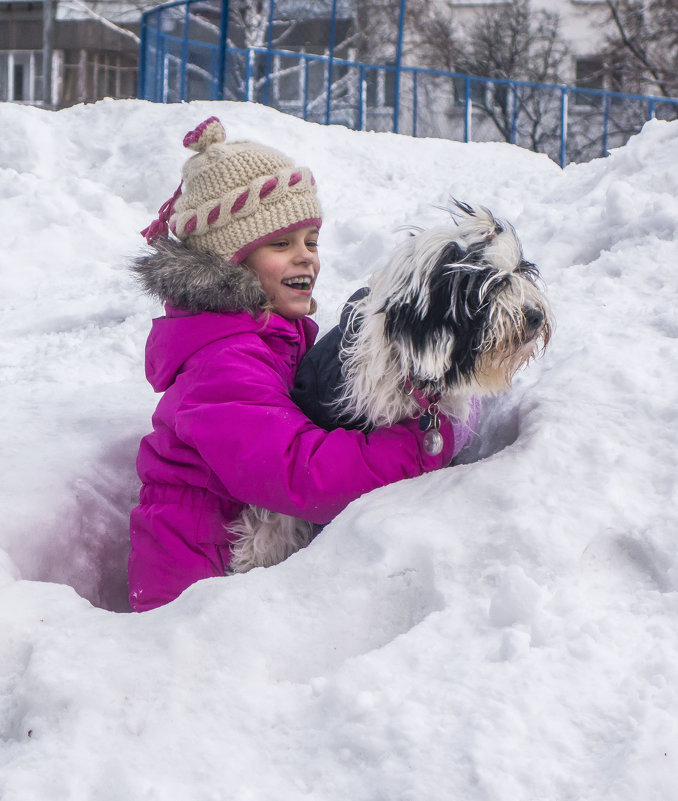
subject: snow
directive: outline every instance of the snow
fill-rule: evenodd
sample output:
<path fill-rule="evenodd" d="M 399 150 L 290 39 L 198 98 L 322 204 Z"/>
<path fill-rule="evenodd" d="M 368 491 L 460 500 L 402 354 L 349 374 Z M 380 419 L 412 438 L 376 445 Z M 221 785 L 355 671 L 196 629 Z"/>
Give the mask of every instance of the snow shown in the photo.
<path fill-rule="evenodd" d="M 3 480 L 0 486 L 0 797 L 5 801 L 268 801 L 273 798 L 327 801 L 575 801 L 671 801 L 678 796 L 678 324 L 678 172 L 678 124 L 654 121 L 608 158 L 561 169 L 545 157 L 505 144 L 467 144 L 321 127 L 252 104 L 202 103 L 164 106 L 135 101 L 105 101 L 56 112 L 3 103 L 0 179 L 2 338 L 0 385 Z M 329 329 L 342 302 L 384 260 L 402 225 L 436 223 L 449 196 L 485 205 L 515 223 L 527 257 L 540 265 L 558 322 L 549 352 L 519 375 L 512 392 L 486 403 L 477 439 L 457 466 L 374 492 L 349 506 L 310 547 L 277 567 L 199 583 L 163 609 L 138 615 L 127 612 L 126 591 L 127 518 L 139 488 L 133 462 L 157 399 L 144 381 L 142 348 L 157 305 L 139 293 L 126 266 L 143 245 L 139 233 L 178 184 L 185 132 L 213 113 L 221 117 L 231 138 L 253 138 L 279 147 L 315 171 L 325 212 L 318 322 Z"/>

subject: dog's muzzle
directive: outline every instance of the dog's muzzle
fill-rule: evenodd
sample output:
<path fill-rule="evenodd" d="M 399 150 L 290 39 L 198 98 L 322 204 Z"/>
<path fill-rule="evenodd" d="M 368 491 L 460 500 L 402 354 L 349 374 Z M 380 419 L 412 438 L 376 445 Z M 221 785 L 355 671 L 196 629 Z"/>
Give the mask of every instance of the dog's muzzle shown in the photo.
<path fill-rule="evenodd" d="M 524 325 L 527 332 L 533 334 L 539 331 L 544 323 L 545 317 L 544 313 L 539 308 L 533 307 L 523 308 Z"/>

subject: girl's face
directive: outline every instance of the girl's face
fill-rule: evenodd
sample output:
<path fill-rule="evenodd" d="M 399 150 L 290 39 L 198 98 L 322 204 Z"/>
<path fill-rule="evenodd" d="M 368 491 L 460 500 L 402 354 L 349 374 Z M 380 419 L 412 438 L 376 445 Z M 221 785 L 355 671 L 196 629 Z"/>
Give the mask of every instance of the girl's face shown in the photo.
<path fill-rule="evenodd" d="M 310 313 L 313 287 L 320 268 L 318 252 L 318 229 L 314 226 L 306 226 L 280 235 L 255 249 L 246 259 L 244 264 L 255 272 L 275 312 L 288 319 L 298 319 Z"/>

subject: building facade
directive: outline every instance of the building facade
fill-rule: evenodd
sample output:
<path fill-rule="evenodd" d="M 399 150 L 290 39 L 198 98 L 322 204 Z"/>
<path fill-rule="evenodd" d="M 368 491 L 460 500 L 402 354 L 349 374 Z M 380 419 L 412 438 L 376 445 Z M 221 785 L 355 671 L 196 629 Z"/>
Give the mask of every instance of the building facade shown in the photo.
<path fill-rule="evenodd" d="M 0 0 L 0 102 L 19 102 L 51 108 L 60 108 L 82 102 L 94 101 L 108 96 L 121 98 L 136 96 L 139 39 L 132 26 L 127 28 L 83 12 L 75 16 L 55 3 L 47 5 L 41 0 Z"/>
<path fill-rule="evenodd" d="M 533 11 L 543 11 L 559 15 L 560 21 L 560 34 L 572 55 L 570 66 L 570 74 L 566 76 L 566 82 L 584 88 L 608 89 L 612 87 L 604 87 L 601 75 L 603 63 L 602 54 L 606 44 L 607 36 L 612 33 L 612 25 L 606 0 L 531 0 L 530 4 Z M 486 7 L 506 5 L 505 0 L 447 0 L 447 5 L 452 8 L 462 24 L 470 22 L 473 14 Z"/>

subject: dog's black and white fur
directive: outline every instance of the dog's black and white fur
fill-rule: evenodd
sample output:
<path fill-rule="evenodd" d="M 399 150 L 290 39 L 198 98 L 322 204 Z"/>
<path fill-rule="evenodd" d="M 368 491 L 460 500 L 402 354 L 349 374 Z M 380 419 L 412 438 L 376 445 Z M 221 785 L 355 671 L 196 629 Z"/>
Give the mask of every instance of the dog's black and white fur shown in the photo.
<path fill-rule="evenodd" d="M 420 398 L 434 398 L 441 412 L 463 420 L 467 417 L 471 398 L 496 393 L 510 387 L 514 374 L 549 343 L 553 324 L 547 300 L 540 288 L 538 268 L 523 258 L 521 246 L 512 225 L 496 219 L 487 209 L 455 201 L 450 210 L 451 219 L 436 227 L 415 231 L 395 249 L 387 264 L 347 304 L 339 325 L 320 340 L 308 353 L 299 368 L 293 398 L 313 421 L 327 429 L 338 427 L 370 429 L 420 414 Z M 230 264 L 214 254 L 197 253 L 171 239 L 159 238 L 153 242 L 153 252 L 137 259 L 133 267 L 147 292 L 186 310 L 222 312 L 246 310 L 255 315 L 267 309 L 269 302 L 255 274 L 244 267 Z M 315 531 L 310 523 L 250 506 L 228 529 L 239 537 L 233 549 L 230 571 L 237 572 L 278 563 L 309 542 Z"/>
<path fill-rule="evenodd" d="M 489 210 L 454 201 L 448 223 L 415 232 L 395 250 L 385 267 L 372 276 L 369 287 L 353 296 L 344 310 L 340 324 L 314 346 L 299 366 L 293 399 L 318 424 L 329 429 L 339 426 L 367 430 L 421 414 L 421 398 L 435 398 L 441 412 L 465 421 L 473 397 L 491 395 L 510 388 L 515 373 L 548 346 L 554 323 L 536 265 L 525 260 L 515 230 L 509 223 L 495 218 Z M 313 534 L 311 524 L 256 509 L 248 509 L 237 523 L 240 540 L 234 552 L 233 570 L 273 564 L 309 542 Z"/>

